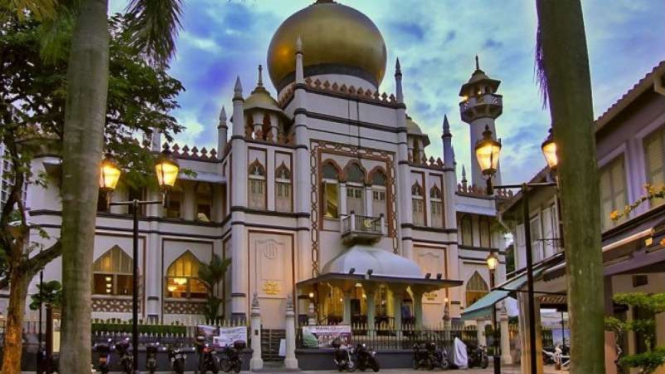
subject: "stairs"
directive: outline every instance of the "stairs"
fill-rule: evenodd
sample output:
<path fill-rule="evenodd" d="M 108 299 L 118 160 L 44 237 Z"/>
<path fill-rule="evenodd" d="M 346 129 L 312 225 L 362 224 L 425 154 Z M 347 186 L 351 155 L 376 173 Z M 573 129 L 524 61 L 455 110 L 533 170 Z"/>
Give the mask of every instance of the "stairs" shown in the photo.
<path fill-rule="evenodd" d="M 281 363 L 284 361 L 284 357 L 279 356 L 279 348 L 281 339 L 285 339 L 285 329 L 261 329 L 261 337 L 262 359 L 267 363 L 273 362 L 277 363 Z"/>

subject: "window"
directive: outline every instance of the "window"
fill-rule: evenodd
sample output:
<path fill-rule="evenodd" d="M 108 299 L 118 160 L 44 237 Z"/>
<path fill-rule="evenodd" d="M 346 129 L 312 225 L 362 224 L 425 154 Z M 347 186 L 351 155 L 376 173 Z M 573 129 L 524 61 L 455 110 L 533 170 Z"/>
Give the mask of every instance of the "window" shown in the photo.
<path fill-rule="evenodd" d="M 207 290 L 202 282 L 198 280 L 199 268 L 201 264 L 199 260 L 189 251 L 187 251 L 170 265 L 167 270 L 166 285 L 166 297 L 171 298 L 191 298 L 202 299 L 207 297 Z"/>
<path fill-rule="evenodd" d="M 414 225 L 425 226 L 425 215 L 424 202 L 423 189 L 417 181 L 412 187 L 412 199 L 413 221 Z"/>
<path fill-rule="evenodd" d="M 165 208 L 165 214 L 166 218 L 181 218 L 181 209 L 183 202 L 183 191 L 182 184 L 178 181 L 175 185 L 169 192 L 167 196 L 167 200 Z"/>
<path fill-rule="evenodd" d="M 372 175 L 372 215 L 375 217 L 379 217 L 383 214 L 384 218 L 387 214 L 386 187 L 387 179 L 385 173 L 381 170 L 376 170 Z"/>
<path fill-rule="evenodd" d="M 542 251 L 542 238 L 541 227 L 540 216 L 537 215 L 530 220 L 530 230 L 532 246 L 532 258 L 534 262 L 541 260 L 543 258 Z"/>
<path fill-rule="evenodd" d="M 207 183 L 198 183 L 195 190 L 196 194 L 197 214 L 196 220 L 207 222 L 211 221 L 211 216 L 213 197 L 213 188 L 211 184 Z"/>
<path fill-rule="evenodd" d="M 473 246 L 473 237 L 472 218 L 468 215 L 464 215 L 461 220 L 461 241 L 462 245 L 469 246 Z"/>
<path fill-rule="evenodd" d="M 260 164 L 258 160 L 256 160 L 250 165 L 249 172 L 249 199 L 248 204 L 251 209 L 265 210 L 266 198 L 266 176 L 264 167 Z"/>
<path fill-rule="evenodd" d="M 663 145 L 665 134 L 665 130 L 661 129 L 650 135 L 646 138 L 644 142 L 645 156 L 647 183 L 653 186 L 657 189 L 661 188 L 665 183 L 665 175 L 664 158 L 665 154 Z M 650 201 L 651 207 L 659 206 L 665 203 L 665 199 L 653 199 Z"/>
<path fill-rule="evenodd" d="M 469 280 L 466 285 L 466 306 L 467 308 L 472 305 L 477 301 L 484 296 L 489 292 L 489 288 L 487 284 L 480 274 L 476 271 Z"/>
<path fill-rule="evenodd" d="M 604 167 L 600 171 L 600 188 L 601 210 L 601 227 L 603 231 L 615 226 L 625 220 L 625 216 L 615 222 L 611 220 L 610 215 L 614 210 L 622 211 L 627 203 L 625 181 L 624 162 L 623 157 L 619 157 Z"/>
<path fill-rule="evenodd" d="M 98 295 L 132 295 L 133 287 L 133 277 L 132 273 L 133 261 L 131 257 L 127 254 L 118 246 L 114 246 L 93 263 L 93 294 Z"/>
<path fill-rule="evenodd" d="M 364 215 L 364 210 L 363 187 L 353 186 L 347 186 L 347 211 L 350 215 L 352 212 L 359 215 Z"/>
<path fill-rule="evenodd" d="M 443 228 L 443 206 L 441 190 L 436 185 L 431 188 L 430 193 L 431 212 L 431 216 L 432 222 L 431 223 L 432 227 Z"/>
<path fill-rule="evenodd" d="M 292 210 L 291 176 L 289 169 L 283 163 L 276 171 L 275 177 L 276 189 L 276 199 L 275 206 L 277 211 L 284 212 L 291 212 Z"/>
<path fill-rule="evenodd" d="M 490 221 L 488 217 L 480 217 L 479 220 L 480 242 L 480 246 L 486 248 L 491 248 L 491 236 Z"/>
<path fill-rule="evenodd" d="M 338 183 L 339 177 L 339 170 L 329 162 L 324 164 L 322 171 L 322 175 L 324 179 L 322 190 L 323 212 L 325 217 L 330 218 L 339 218 L 339 187 Z"/>

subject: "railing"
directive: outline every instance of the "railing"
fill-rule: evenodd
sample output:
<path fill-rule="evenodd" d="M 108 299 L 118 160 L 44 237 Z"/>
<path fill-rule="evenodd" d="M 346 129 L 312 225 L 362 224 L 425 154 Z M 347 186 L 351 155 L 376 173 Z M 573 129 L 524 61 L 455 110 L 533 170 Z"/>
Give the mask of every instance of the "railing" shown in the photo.
<path fill-rule="evenodd" d="M 353 212 L 349 215 L 342 216 L 340 228 L 342 236 L 353 233 L 359 234 L 382 235 L 385 221 L 384 216 L 377 217 L 373 217 L 356 214 Z"/>

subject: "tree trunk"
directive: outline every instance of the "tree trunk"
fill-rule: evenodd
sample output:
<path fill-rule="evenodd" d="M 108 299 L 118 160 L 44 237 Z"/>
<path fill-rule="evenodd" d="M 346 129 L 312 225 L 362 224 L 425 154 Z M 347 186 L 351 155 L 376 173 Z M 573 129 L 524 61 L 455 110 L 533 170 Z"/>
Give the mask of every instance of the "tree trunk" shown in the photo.
<path fill-rule="evenodd" d="M 21 374 L 22 342 L 22 336 L 25 308 L 25 301 L 27 297 L 28 286 L 31 278 L 25 275 L 19 267 L 13 266 L 10 276 L 10 297 L 5 330 L 3 359 L 1 372 L 4 374 Z"/>
<path fill-rule="evenodd" d="M 559 160 L 559 174 L 566 256 L 566 265 L 571 334 L 571 374 L 604 374 L 604 316 L 603 301 L 604 289 L 602 269 L 599 193 L 590 75 L 583 17 L 580 0 L 536 0 L 540 31 L 539 39 L 552 119 L 554 139 L 556 143 Z"/>
<path fill-rule="evenodd" d="M 64 125 L 62 199 L 63 204 L 61 241 L 62 245 L 62 275 L 63 285 L 62 338 L 60 358 L 60 368 L 62 373 L 89 373 L 91 368 L 91 309 L 90 302 L 92 278 L 92 264 L 98 194 L 99 166 L 102 156 L 108 85 L 109 39 L 107 24 L 107 0 L 82 0 L 73 35 L 68 68 L 68 86 Z"/>

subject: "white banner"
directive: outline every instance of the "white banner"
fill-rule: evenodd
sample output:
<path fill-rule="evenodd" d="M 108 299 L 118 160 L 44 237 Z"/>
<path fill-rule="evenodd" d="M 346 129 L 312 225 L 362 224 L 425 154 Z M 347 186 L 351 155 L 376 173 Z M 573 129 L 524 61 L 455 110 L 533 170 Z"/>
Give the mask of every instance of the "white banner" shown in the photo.
<path fill-rule="evenodd" d="M 233 343 L 239 340 L 247 343 L 247 327 L 221 327 L 219 330 L 219 336 L 213 337 L 213 343 L 217 346 L 224 347 Z"/>
<path fill-rule="evenodd" d="M 347 325 L 322 325 L 318 326 L 303 326 L 302 330 L 303 336 L 303 345 L 308 348 L 329 348 L 335 339 L 339 338 L 342 346 L 348 346 L 351 342 L 351 326 Z"/>

